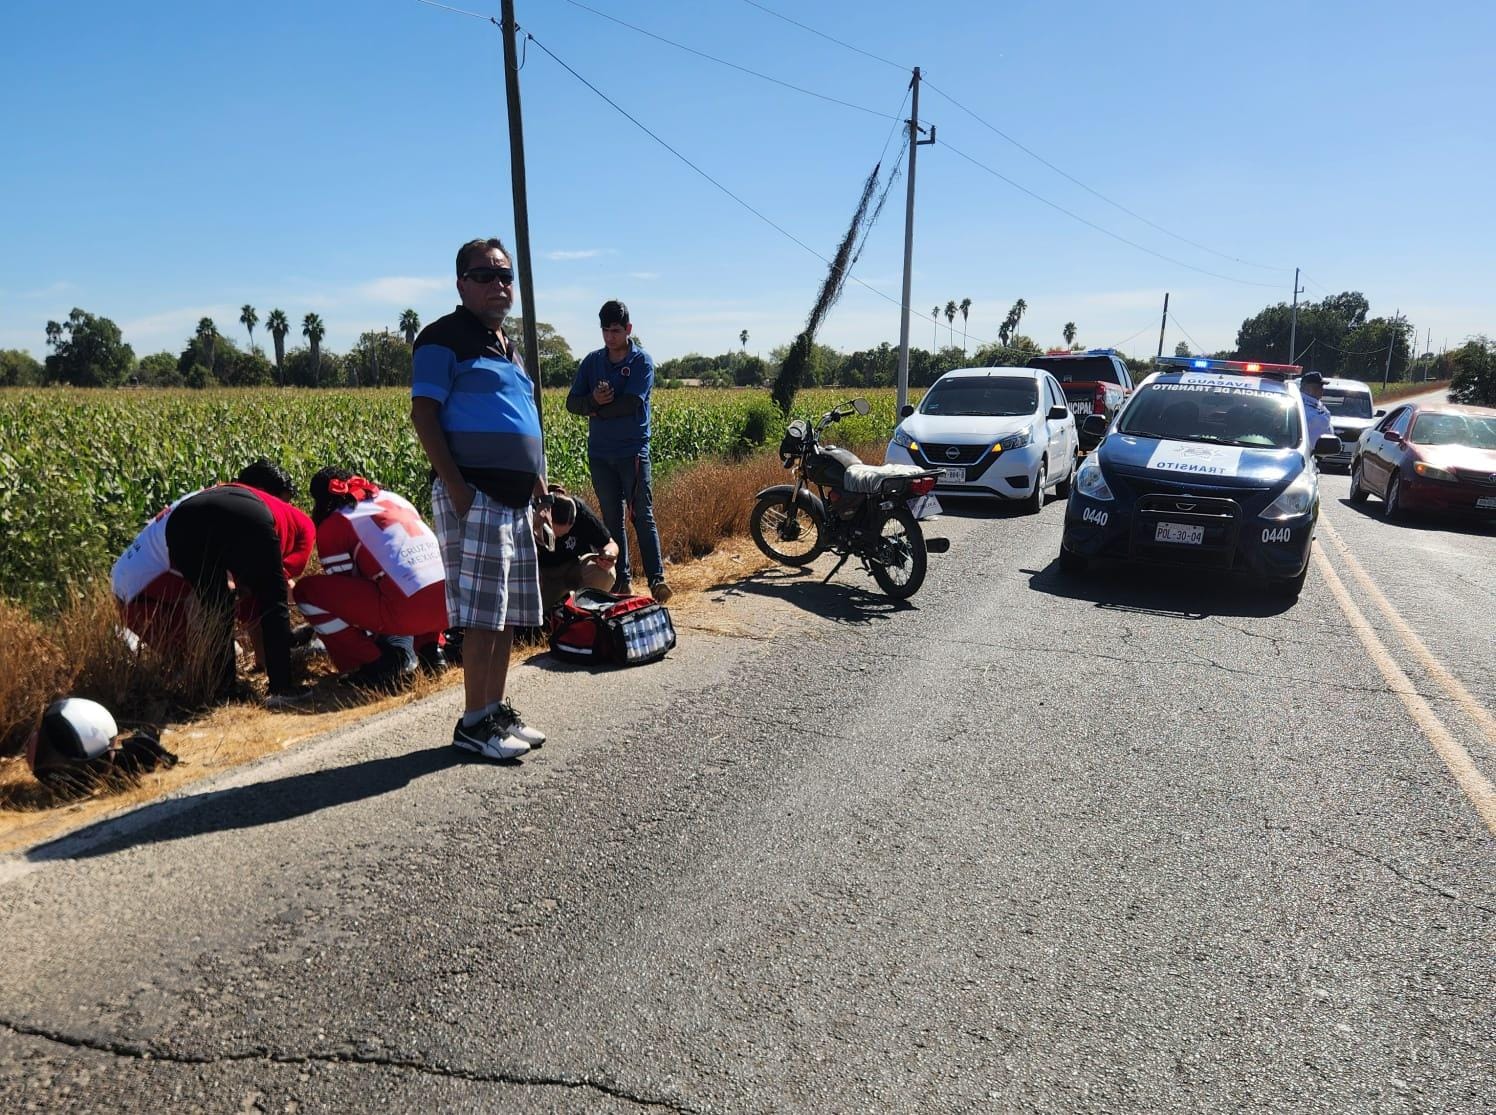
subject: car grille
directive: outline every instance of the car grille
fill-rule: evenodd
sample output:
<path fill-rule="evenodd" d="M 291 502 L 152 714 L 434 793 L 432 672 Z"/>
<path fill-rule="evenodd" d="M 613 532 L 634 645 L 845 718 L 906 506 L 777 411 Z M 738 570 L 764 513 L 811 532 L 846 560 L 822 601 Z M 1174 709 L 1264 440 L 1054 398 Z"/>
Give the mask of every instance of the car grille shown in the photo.
<path fill-rule="evenodd" d="M 1146 560 L 1180 564 L 1229 568 L 1233 565 L 1243 512 L 1239 503 L 1231 499 L 1198 495 L 1192 492 L 1175 492 L 1146 494 L 1137 501 L 1131 540 L 1133 555 Z M 1203 527 L 1203 538 L 1199 545 L 1158 542 L 1155 533 L 1160 522 Z"/>
<path fill-rule="evenodd" d="M 1172 481 L 1147 476 L 1123 475 L 1115 478 L 1115 482 L 1119 483 L 1139 500 L 1148 495 L 1179 496 L 1186 498 L 1220 498 L 1230 502 L 1251 501 L 1253 497 L 1272 490 L 1269 485 L 1255 486 L 1218 486 L 1203 482 L 1200 478 L 1192 477 L 1188 480 Z M 1108 480 L 1112 483 L 1113 477 L 1108 475 Z"/>
<path fill-rule="evenodd" d="M 1484 470 L 1476 470 L 1461 468 L 1456 468 L 1452 470 L 1457 479 L 1480 486 L 1496 488 L 1496 472 Z"/>
<path fill-rule="evenodd" d="M 925 459 L 934 467 L 947 466 L 969 466 L 978 462 L 991 450 L 991 444 L 965 445 L 933 444 L 921 443 L 921 452 Z M 951 450 L 956 450 L 955 455 L 949 455 Z"/>

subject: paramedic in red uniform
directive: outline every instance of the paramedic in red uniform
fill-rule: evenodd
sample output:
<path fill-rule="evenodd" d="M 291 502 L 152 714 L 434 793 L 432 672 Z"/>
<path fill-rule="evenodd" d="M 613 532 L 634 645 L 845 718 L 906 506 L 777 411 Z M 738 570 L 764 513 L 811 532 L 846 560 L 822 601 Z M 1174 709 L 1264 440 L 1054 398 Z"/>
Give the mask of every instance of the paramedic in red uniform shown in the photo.
<path fill-rule="evenodd" d="M 290 677 L 289 585 L 306 568 L 316 533 L 310 518 L 297 507 L 254 485 L 271 483 L 257 474 L 264 461 L 241 472 L 241 480 L 200 490 L 178 499 L 148 524 L 112 568 L 111 581 L 123 623 L 161 653 L 177 653 L 191 633 L 185 598 L 195 596 L 217 660 L 217 694 L 223 698 L 235 692 L 234 589 L 246 602 L 242 617 L 262 633 L 271 708 L 291 705 L 309 696 L 309 690 L 293 686 Z M 274 468 L 282 494 L 292 494 L 283 473 Z"/>
<path fill-rule="evenodd" d="M 417 651 L 433 652 L 447 623 L 443 566 L 438 539 L 407 500 L 343 469 L 325 468 L 309 484 L 322 574 L 301 579 L 293 589 L 296 603 L 323 642 L 335 668 L 357 684 L 384 685 L 412 674 L 415 664 L 403 650 L 381 645 L 379 636 L 413 636 Z"/>

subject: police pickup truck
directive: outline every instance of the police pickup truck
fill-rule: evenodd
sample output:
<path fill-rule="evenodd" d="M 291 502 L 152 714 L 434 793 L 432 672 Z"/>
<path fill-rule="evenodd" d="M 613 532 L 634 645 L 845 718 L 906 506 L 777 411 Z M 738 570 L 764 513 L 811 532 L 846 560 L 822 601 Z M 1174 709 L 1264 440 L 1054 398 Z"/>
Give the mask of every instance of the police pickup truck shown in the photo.
<path fill-rule="evenodd" d="M 1059 561 L 1062 571 L 1079 573 L 1092 558 L 1118 558 L 1138 562 L 1242 571 L 1264 578 L 1276 593 L 1296 599 L 1304 583 L 1319 505 L 1317 456 L 1339 451 L 1339 439 L 1329 435 L 1310 445 L 1294 366 L 1186 357 L 1162 358 L 1111 423 L 1096 415 L 1086 421 L 1101 443 L 1078 470 L 1067 505 Z"/>
<path fill-rule="evenodd" d="M 1092 414 L 1103 415 L 1109 422 L 1121 407 L 1134 386 L 1130 372 L 1120 353 L 1113 349 L 1089 349 L 1083 352 L 1055 351 L 1029 359 L 1025 366 L 1049 372 L 1060 383 L 1069 407 L 1079 423 Z M 1082 434 L 1079 447 L 1086 452 L 1094 446 L 1096 438 L 1087 438 Z"/>

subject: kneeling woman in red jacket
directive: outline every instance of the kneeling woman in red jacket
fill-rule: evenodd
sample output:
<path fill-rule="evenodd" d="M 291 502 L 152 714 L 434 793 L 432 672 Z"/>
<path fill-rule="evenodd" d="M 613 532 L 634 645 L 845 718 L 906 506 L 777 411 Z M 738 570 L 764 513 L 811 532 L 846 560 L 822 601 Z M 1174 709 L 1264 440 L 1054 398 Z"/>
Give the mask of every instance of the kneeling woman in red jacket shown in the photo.
<path fill-rule="evenodd" d="M 359 685 L 388 686 L 409 677 L 416 665 L 405 641 L 388 637 L 412 637 L 423 661 L 436 662 L 441 633 L 447 624 L 443 568 L 438 540 L 409 501 L 343 469 L 325 468 L 312 478 L 310 486 L 322 574 L 303 578 L 294 587 L 294 598 L 300 610 L 318 633 L 336 669 Z"/>

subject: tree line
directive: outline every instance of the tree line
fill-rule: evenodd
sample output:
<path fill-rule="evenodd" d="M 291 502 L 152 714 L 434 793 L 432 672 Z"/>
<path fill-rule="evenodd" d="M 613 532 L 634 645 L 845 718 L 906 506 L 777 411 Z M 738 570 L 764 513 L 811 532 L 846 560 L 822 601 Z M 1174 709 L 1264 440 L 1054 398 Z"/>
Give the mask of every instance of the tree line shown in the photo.
<path fill-rule="evenodd" d="M 255 386 L 337 387 L 409 385 L 413 344 L 422 322 L 414 309 L 403 310 L 392 329 L 365 331 L 346 354 L 323 348 L 326 326 L 318 313 L 305 313 L 300 323 L 301 346 L 286 348 L 295 326 L 284 311 L 272 308 L 262 323 L 272 342 L 273 361 L 257 343 L 258 311 L 246 303 L 238 316 L 249 345 L 242 347 L 205 316 L 178 352 L 164 351 L 137 358 L 114 321 L 75 307 L 64 321 L 46 323 L 47 358 L 40 362 L 22 350 L 0 350 L 0 386 L 65 385 L 96 388 L 129 385 L 172 387 Z M 1293 355 L 1305 368 L 1361 380 L 1454 379 L 1469 401 L 1496 403 L 1496 346 L 1481 335 L 1446 353 L 1416 352 L 1414 327 L 1401 320 L 1370 316 L 1370 304 L 1361 292 L 1351 291 L 1299 304 Z M 934 307 L 932 348 L 910 347 L 910 384 L 924 388 L 949 369 L 966 366 L 1018 366 L 1046 350 L 1018 329 L 1029 305 L 1022 297 L 1013 304 L 998 331 L 998 341 L 967 352 L 966 321 L 973 301 L 968 298 Z M 692 353 L 659 363 L 656 375 L 662 387 L 689 381 L 709 386 L 759 387 L 772 382 L 789 348 L 777 345 L 765 359 L 747 352 L 748 330 L 739 334 L 740 348 L 713 355 Z M 815 342 L 811 347 L 804 386 L 885 387 L 897 382 L 898 348 L 887 342 L 847 353 Z M 1208 354 L 1225 358 L 1288 363 L 1293 308 L 1281 301 L 1242 321 L 1233 349 Z M 571 384 L 579 358 L 551 324 L 537 321 L 541 379 L 544 386 L 559 387 Z M 1065 348 L 1076 348 L 1077 326 L 1072 320 L 1061 330 Z M 510 318 L 505 332 L 520 337 L 524 319 Z M 1147 372 L 1152 361 L 1128 359 L 1134 373 Z M 964 326 L 958 348 L 953 321 L 959 313 Z M 947 326 L 947 344 L 940 345 L 940 317 Z M 1187 344 L 1178 344 L 1175 355 L 1192 355 Z"/>

